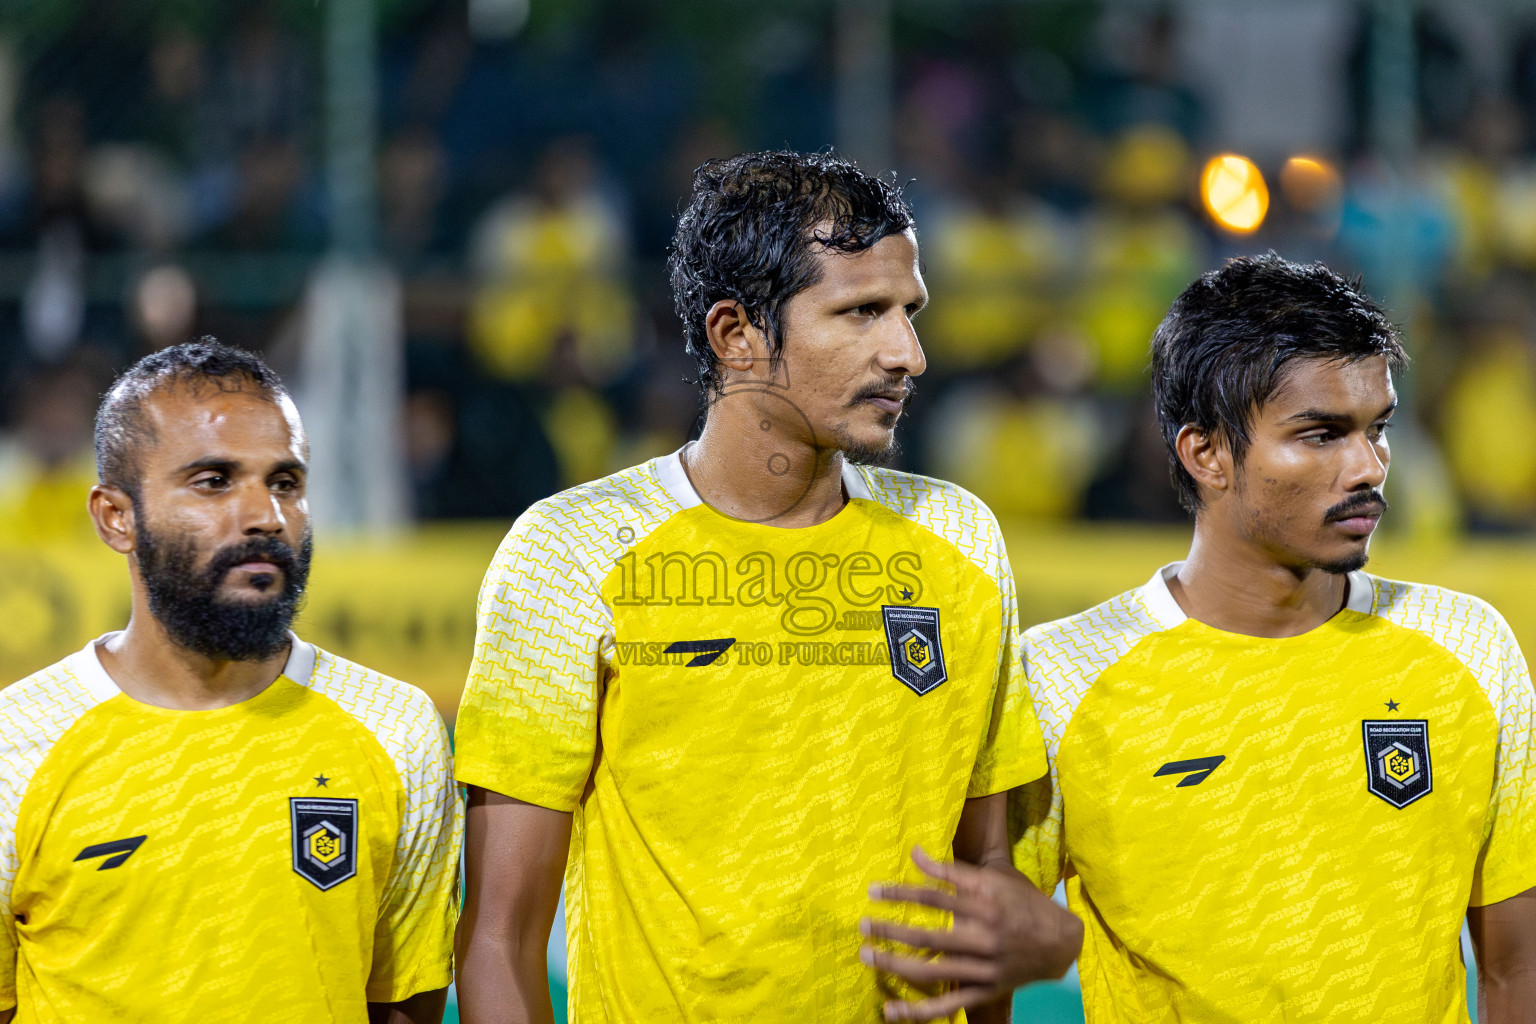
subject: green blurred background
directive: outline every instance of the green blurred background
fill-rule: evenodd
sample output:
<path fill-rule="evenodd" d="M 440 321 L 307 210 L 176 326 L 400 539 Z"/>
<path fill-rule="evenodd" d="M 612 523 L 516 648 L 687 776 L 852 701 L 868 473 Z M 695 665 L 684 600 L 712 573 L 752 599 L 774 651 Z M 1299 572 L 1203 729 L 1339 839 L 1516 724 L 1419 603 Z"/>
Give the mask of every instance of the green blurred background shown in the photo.
<path fill-rule="evenodd" d="M 1170 299 L 1196 275 L 1233 255 L 1271 250 L 1361 275 L 1402 326 L 1412 354 L 1379 560 L 1381 571 L 1463 588 L 1495 602 L 1527 642 L 1536 638 L 1531 532 L 1536 516 L 1536 8 L 1523 0 L 1287 0 L 402 0 L 0 0 L 0 618 L 0 678 L 20 678 L 125 619 L 121 567 L 96 544 L 84 514 L 94 404 L 111 375 L 145 352 L 206 332 L 262 352 L 294 387 L 314 443 L 314 507 L 321 539 L 304 633 L 330 648 L 428 688 L 450 720 L 471 650 L 475 585 L 500 533 L 530 501 L 674 448 L 697 432 L 699 407 L 663 270 L 672 224 L 699 161 L 756 147 L 833 147 L 907 184 L 933 302 L 917 324 L 930 364 L 901 428 L 902 468 L 950 477 L 980 494 L 1005 521 L 1026 623 L 1070 613 L 1143 580 L 1186 543 L 1148 401 L 1146 341 Z M 1077 1019 L 1072 982 L 1022 992 L 1019 1020 Z"/>

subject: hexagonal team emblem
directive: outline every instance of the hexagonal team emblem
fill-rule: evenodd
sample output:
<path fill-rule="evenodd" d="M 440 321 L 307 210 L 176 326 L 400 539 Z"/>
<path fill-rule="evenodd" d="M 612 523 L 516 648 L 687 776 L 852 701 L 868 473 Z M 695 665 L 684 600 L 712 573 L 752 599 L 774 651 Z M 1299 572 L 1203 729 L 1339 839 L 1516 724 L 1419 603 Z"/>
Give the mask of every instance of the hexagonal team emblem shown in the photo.
<path fill-rule="evenodd" d="M 330 821 L 323 821 L 306 830 L 305 837 L 304 856 L 322 868 L 328 868 L 330 864 L 345 853 L 347 846 L 346 836 Z"/>
<path fill-rule="evenodd" d="M 910 630 L 901 639 L 903 654 L 909 664 L 920 670 L 926 668 L 932 661 L 931 646 L 928 640 L 920 633 L 914 630 Z"/>
<path fill-rule="evenodd" d="M 1402 809 L 1432 791 L 1432 773 L 1428 740 L 1427 720 L 1366 720 L 1362 722 L 1368 777 L 1368 787 L 1371 792 L 1393 806 Z"/>
<path fill-rule="evenodd" d="M 358 805 L 356 799 L 306 798 L 290 798 L 293 860 L 293 870 L 322 890 L 327 890 L 356 875 L 356 856 Z"/>
<path fill-rule="evenodd" d="M 938 609 L 900 606 L 883 606 L 882 611 L 893 676 L 919 695 L 926 694 L 947 679 L 941 640 Z"/>

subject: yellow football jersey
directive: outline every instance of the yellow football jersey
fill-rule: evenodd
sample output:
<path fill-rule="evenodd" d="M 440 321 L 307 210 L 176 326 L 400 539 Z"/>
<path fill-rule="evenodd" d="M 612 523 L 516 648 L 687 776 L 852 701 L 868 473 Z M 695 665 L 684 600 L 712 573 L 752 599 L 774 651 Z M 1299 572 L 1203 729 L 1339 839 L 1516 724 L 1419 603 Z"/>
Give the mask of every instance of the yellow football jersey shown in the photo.
<path fill-rule="evenodd" d="M 1536 885 L 1536 761 L 1532 732 L 1533 689 L 1525 660 L 1503 618 L 1478 599 L 1441 589 L 1350 573 L 1346 608 L 1304 635 L 1276 640 L 1223 632 L 1185 616 L 1165 585 L 1177 564 L 1159 571 L 1148 584 L 1073 617 L 1033 628 L 1024 636 L 1029 679 L 1052 757 L 1050 784 L 1036 783 L 1015 803 L 1016 863 L 1043 888 L 1065 876 L 1070 903 L 1087 926 L 1080 971 L 1088 1022 L 1468 1021 L 1459 935 L 1468 906 L 1499 902 Z"/>
<path fill-rule="evenodd" d="M 92 1021 L 158 1022 L 267 1021 L 364 1023 L 367 1001 L 389 1002 L 448 985 L 458 900 L 457 872 L 462 820 L 445 729 L 429 699 L 420 691 L 295 639 L 283 674 L 261 693 L 239 704 L 208 711 L 169 710 L 124 695 L 101 665 L 94 642 L 70 657 L 0 692 L 0 936 L 0 1007 L 16 1006 L 16 1023 Z"/>
<path fill-rule="evenodd" d="M 923 878 L 908 861 L 915 844 L 944 857 L 965 800 L 1008 790 L 1045 774 L 1044 749 L 1022 677 L 1011 575 L 996 522 L 977 499 L 950 484 L 886 470 L 850 467 L 842 478 L 849 502 L 824 524 L 793 530 L 734 520 L 699 501 L 675 453 L 540 502 L 516 521 L 489 570 L 480 595 L 477 649 L 457 723 L 458 777 L 463 782 L 576 815 L 565 889 L 573 1021 L 851 1022 L 881 1020 L 882 981 L 857 961 L 859 916 L 873 910 L 866 892 L 871 881 Z"/>

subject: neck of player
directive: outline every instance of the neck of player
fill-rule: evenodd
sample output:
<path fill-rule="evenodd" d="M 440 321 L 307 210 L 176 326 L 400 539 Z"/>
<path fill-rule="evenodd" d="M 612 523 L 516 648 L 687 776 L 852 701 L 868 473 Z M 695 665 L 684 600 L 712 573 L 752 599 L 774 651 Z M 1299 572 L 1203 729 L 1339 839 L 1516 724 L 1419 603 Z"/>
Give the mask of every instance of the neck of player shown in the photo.
<path fill-rule="evenodd" d="M 1297 636 L 1316 628 L 1339 612 L 1347 599 L 1348 577 L 1312 567 L 1292 567 L 1281 563 L 1256 543 L 1210 527 L 1198 517 L 1191 550 L 1181 569 L 1168 583 L 1170 592 L 1187 616 L 1224 631 L 1258 637 L 1279 638 Z"/>
<path fill-rule="evenodd" d="M 843 454 L 840 450 L 820 447 L 798 435 L 805 425 L 783 423 L 773 417 L 782 400 L 750 392 L 725 397 L 712 404 L 701 437 L 683 452 L 684 468 L 701 499 L 719 512 L 735 518 L 783 528 L 814 526 L 833 517 L 846 503 L 842 485 Z"/>
<path fill-rule="evenodd" d="M 109 676 L 126 695 L 143 703 L 173 710 L 200 711 L 231 706 L 259 695 L 280 676 L 288 659 L 290 645 L 272 657 L 251 662 L 211 658 L 178 644 L 150 613 L 140 580 L 134 579 L 133 611 L 126 629 L 97 646 L 97 654 Z"/>

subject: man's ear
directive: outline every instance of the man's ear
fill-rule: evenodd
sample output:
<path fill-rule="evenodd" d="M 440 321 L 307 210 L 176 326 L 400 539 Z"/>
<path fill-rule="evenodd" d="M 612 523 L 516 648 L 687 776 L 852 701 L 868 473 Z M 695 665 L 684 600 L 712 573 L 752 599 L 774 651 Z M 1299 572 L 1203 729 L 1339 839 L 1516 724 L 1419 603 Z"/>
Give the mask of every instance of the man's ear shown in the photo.
<path fill-rule="evenodd" d="M 732 370 L 765 377 L 771 370 L 771 358 L 766 335 L 748 318 L 746 308 L 737 300 L 719 300 L 708 312 L 705 319 L 706 338 L 719 363 Z"/>
<path fill-rule="evenodd" d="M 1181 464 L 1201 488 L 1214 492 L 1217 496 L 1230 490 L 1235 482 L 1235 473 L 1229 445 L 1218 435 L 1206 431 L 1192 424 L 1186 424 L 1180 430 L 1175 441 L 1175 449 Z"/>
<path fill-rule="evenodd" d="M 124 489 L 98 483 L 91 488 L 88 499 L 88 511 L 98 535 L 113 551 L 127 555 L 136 549 L 136 533 L 135 510 L 132 500 Z"/>

